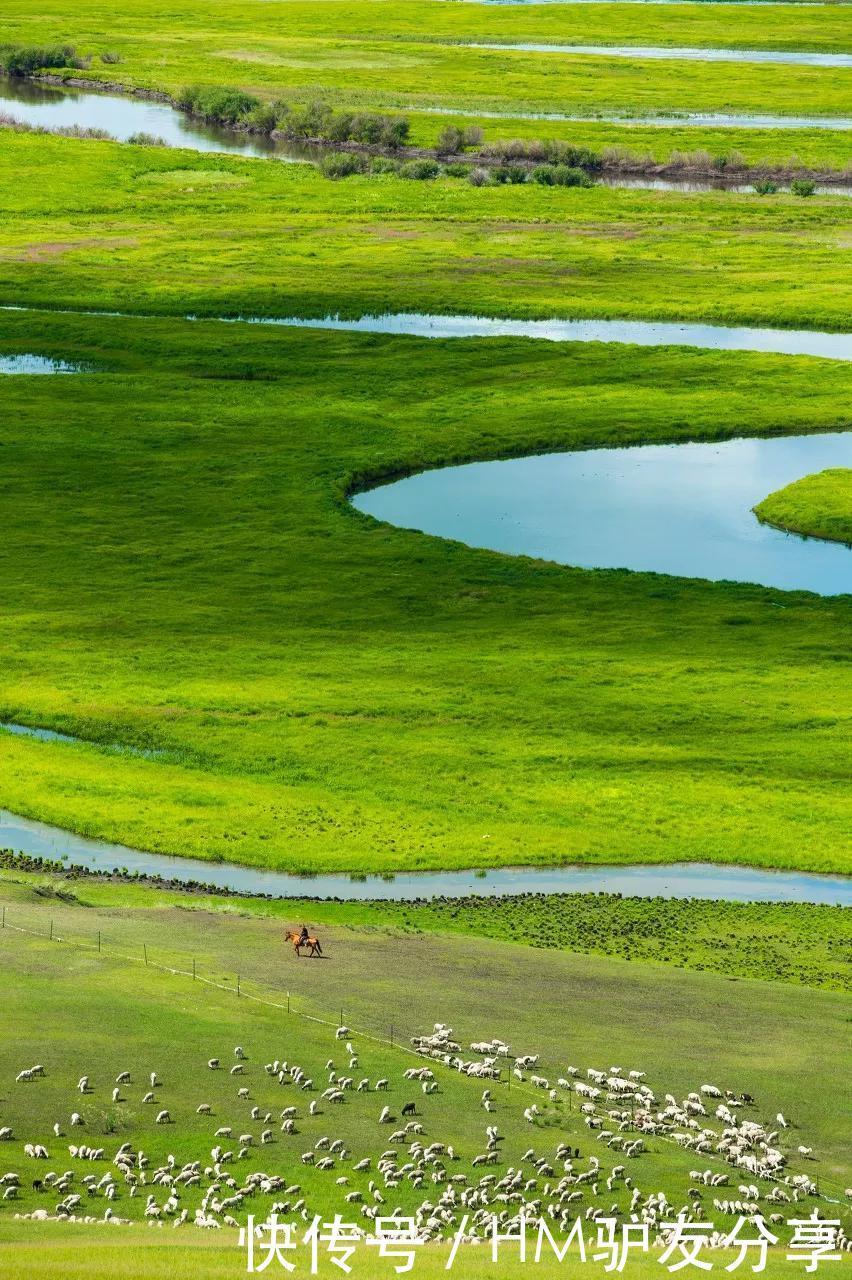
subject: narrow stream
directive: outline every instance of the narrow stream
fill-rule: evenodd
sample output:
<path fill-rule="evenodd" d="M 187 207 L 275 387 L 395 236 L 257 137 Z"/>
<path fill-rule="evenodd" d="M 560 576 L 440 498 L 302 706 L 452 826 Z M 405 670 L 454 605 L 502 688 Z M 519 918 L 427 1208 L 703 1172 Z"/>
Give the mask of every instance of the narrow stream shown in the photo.
<path fill-rule="evenodd" d="M 446 871 L 357 877 L 340 874 L 298 876 L 229 864 L 143 852 L 86 837 L 0 810 L 0 847 L 51 860 L 67 859 L 69 864 L 105 872 L 119 869 L 189 883 L 210 885 L 236 892 L 286 897 L 407 900 L 436 897 L 505 896 L 533 893 L 620 893 L 626 896 L 715 899 L 734 901 L 797 902 L 852 905 L 852 878 L 699 863 L 690 864 L 529 868 L 503 868 L 485 871 Z"/>
<path fill-rule="evenodd" d="M 514 51 L 626 58 L 637 60 L 680 60 L 709 62 L 796 65 L 820 68 L 852 68 L 852 54 L 797 51 L 751 50 L 718 48 L 617 45 L 560 44 L 536 42 L 469 42 L 462 47 L 496 51 Z"/>
<path fill-rule="evenodd" d="M 678 128 L 683 127 L 727 128 L 771 130 L 803 130 L 808 129 L 846 132 L 852 129 L 852 117 L 766 115 L 762 114 L 692 113 L 661 115 L 633 116 L 611 113 L 581 115 L 556 112 L 502 111 L 474 108 L 441 106 L 419 107 L 415 110 L 424 114 L 480 119 L 534 120 L 581 123 L 607 123 L 625 126 Z"/>

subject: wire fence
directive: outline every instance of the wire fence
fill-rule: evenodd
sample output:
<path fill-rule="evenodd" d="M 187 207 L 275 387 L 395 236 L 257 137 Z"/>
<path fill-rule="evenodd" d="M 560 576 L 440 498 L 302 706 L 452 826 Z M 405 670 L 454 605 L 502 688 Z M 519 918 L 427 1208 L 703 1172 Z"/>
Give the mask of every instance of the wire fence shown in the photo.
<path fill-rule="evenodd" d="M 289 988 L 277 988 L 236 972 L 215 977 L 204 971 L 197 954 L 142 941 L 132 943 L 109 936 L 102 927 L 86 932 L 68 918 L 63 924 L 61 912 L 52 905 L 49 912 L 30 913 L 16 903 L 13 910 L 4 903 L 0 908 L 0 937 L 15 933 L 87 951 L 104 959 L 116 959 L 178 977 L 184 977 L 202 985 L 319 1025 L 336 1028 L 346 1026 L 344 1007 L 339 1010 L 339 1019 L 329 1018 L 327 1010 L 311 1012 L 309 999 Z M 408 1054 L 423 1064 L 424 1058 L 410 1042 L 411 1036 L 417 1029 L 375 1022 L 372 1030 L 354 1026 L 349 1027 L 350 1035 Z M 505 1078 L 488 1084 L 501 1084 L 507 1091 L 541 1103 L 542 1091 L 513 1078 L 510 1058 Z M 819 1174 L 820 1193 L 832 1203 L 841 1204 L 844 1200 L 843 1184 Z M 458 1074 L 456 1069 L 430 1057 L 429 1066 L 450 1076 Z M 732 1167 L 716 1153 L 702 1153 L 702 1159 L 711 1160 L 728 1170 Z M 676 1147 L 675 1139 L 665 1134 L 655 1134 L 654 1139 Z M 574 1095 L 572 1090 L 566 1093 L 569 1112 L 574 1109 Z M 768 1179 L 779 1184 L 782 1178 Z"/>

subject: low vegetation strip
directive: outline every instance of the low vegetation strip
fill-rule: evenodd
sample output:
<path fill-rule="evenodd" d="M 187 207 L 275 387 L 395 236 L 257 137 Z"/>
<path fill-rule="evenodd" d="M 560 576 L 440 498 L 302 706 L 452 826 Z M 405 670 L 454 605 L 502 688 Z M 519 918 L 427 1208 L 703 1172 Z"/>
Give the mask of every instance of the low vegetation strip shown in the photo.
<path fill-rule="evenodd" d="M 834 468 L 803 478 L 769 496 L 755 507 L 755 512 L 762 521 L 793 533 L 852 544 L 852 471 L 844 468 Z"/>

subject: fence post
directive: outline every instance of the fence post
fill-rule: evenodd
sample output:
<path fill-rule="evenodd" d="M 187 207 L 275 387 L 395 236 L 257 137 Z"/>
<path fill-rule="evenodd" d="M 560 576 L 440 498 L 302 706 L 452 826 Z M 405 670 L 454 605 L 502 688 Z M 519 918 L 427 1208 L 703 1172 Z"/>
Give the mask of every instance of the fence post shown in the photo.
<path fill-rule="evenodd" d="M 192 976 L 194 981 L 196 978 L 196 959 L 193 955 L 192 962 Z"/>
<path fill-rule="evenodd" d="M 394 1044 L 394 1024 L 391 1024 L 390 1029 L 390 1043 L 392 1047 Z"/>
<path fill-rule="evenodd" d="M 143 949 L 144 961 L 146 968 L 148 964 L 147 948 L 146 944 L 143 943 Z"/>
<path fill-rule="evenodd" d="M 51 917 L 50 924 L 49 940 L 53 940 L 53 920 Z"/>
<path fill-rule="evenodd" d="M 97 935 L 97 949 L 100 954 L 101 951 L 101 932 L 102 931 L 98 930 Z"/>
<path fill-rule="evenodd" d="M 287 1012 L 289 1015 L 290 1011 L 290 992 L 288 989 L 287 994 Z"/>
<path fill-rule="evenodd" d="M 241 975 L 237 974 L 236 985 L 236 992 L 238 999 L 240 996 L 240 976 Z"/>
<path fill-rule="evenodd" d="M 5 928 L 5 923 L 6 909 L 5 904 L 2 908 L 2 927 Z"/>

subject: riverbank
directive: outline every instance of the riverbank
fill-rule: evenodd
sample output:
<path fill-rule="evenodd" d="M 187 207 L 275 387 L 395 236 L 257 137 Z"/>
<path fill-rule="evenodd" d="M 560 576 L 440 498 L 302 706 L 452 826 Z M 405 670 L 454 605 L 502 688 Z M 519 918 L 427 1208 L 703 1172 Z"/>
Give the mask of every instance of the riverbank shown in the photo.
<path fill-rule="evenodd" d="M 760 182 L 788 183 L 803 178 L 822 184 L 849 186 L 851 161 L 833 166 L 824 164 L 748 162 L 737 148 L 722 148 L 715 157 L 705 148 L 673 148 L 666 159 L 657 159 L 649 150 L 634 150 L 627 144 L 604 146 L 589 169 L 592 174 L 615 180 L 622 176 L 656 179 L 712 181 L 737 185 Z M 466 165 L 493 170 L 512 164 L 528 171 L 546 160 L 558 148 L 559 138 L 521 138 L 514 141 L 496 138 L 486 147 L 469 146 L 463 151 L 448 151 L 439 146 L 403 145 L 391 147 L 350 141 L 335 141 L 317 133 L 307 133 L 296 138 L 276 128 L 269 129 L 241 121 L 228 126 L 221 121 L 212 122 L 220 133 L 223 150 L 228 138 L 253 137 L 269 141 L 272 155 L 284 153 L 284 158 L 311 160 L 310 152 L 287 154 L 288 143 L 314 149 L 319 154 L 352 154 L 392 159 L 403 162 L 421 159 L 439 160 L 443 165 Z M 26 83 L 114 96 L 161 104 L 181 113 L 190 129 L 194 120 L 209 151 L 211 122 L 183 110 L 179 99 L 162 92 L 128 86 L 116 81 L 63 74 L 44 73 L 24 78 Z M 107 102 L 102 113 L 88 111 L 83 103 L 77 125 L 107 127 L 111 124 Z M 177 145 L 192 145 L 190 133 L 177 141 Z M 15 82 L 6 77 L 1 83 L 13 90 Z M 599 127 L 599 122 L 590 120 L 589 127 Z M 565 147 L 578 145 L 575 138 Z"/>

